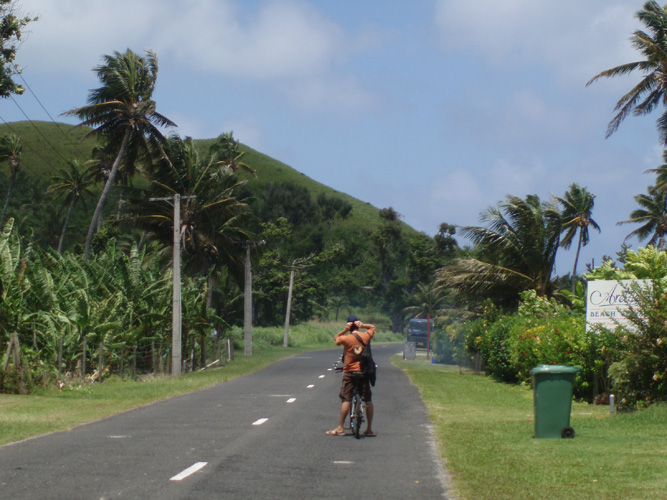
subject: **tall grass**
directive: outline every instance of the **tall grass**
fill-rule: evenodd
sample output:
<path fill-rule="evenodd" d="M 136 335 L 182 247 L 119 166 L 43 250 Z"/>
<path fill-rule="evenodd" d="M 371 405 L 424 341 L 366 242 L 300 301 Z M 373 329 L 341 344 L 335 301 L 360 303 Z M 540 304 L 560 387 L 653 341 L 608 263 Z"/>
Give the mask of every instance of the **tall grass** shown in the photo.
<path fill-rule="evenodd" d="M 334 335 L 343 329 L 345 325 L 345 320 L 340 321 L 316 321 L 290 326 L 288 340 L 289 347 L 302 348 L 308 348 L 335 347 L 333 340 Z M 252 334 L 253 346 L 263 347 L 268 346 L 282 346 L 284 338 L 284 326 L 279 327 L 253 327 Z M 375 342 L 399 342 L 403 340 L 403 335 L 394 333 L 387 328 L 382 328 L 381 325 L 376 325 Z M 231 332 L 236 348 L 242 350 L 244 334 L 242 327 L 236 327 Z M 368 316 L 368 322 L 372 322 L 372 317 Z"/>
<path fill-rule="evenodd" d="M 667 466 L 667 405 L 658 405 L 641 412 L 610 415 L 608 406 L 596 406 L 578 403 L 573 404 L 571 424 L 576 431 L 575 439 L 535 439 L 533 435 L 534 423 L 532 391 L 526 387 L 503 384 L 470 372 L 459 373 L 458 368 L 441 365 L 432 365 L 422 361 L 400 361 L 395 363 L 404 369 L 421 391 L 434 426 L 441 453 L 459 499 L 483 500 L 488 499 L 646 499 L 665 498 L 667 480 L 664 471 Z"/>

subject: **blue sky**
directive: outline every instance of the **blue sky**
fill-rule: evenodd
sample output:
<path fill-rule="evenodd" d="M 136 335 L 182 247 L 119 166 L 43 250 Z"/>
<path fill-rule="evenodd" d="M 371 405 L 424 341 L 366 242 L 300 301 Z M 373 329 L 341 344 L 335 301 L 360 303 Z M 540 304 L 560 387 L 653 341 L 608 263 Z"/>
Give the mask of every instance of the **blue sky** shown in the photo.
<path fill-rule="evenodd" d="M 644 192 L 654 177 L 644 171 L 662 164 L 654 115 L 643 118 L 629 117 L 610 139 L 603 138 L 616 101 L 638 81 L 641 75 L 604 80 L 586 88 L 586 81 L 604 69 L 640 59 L 628 39 L 640 25 L 634 16 L 644 1 L 616 0 L 409 0 L 308 0 L 17 0 L 24 13 L 38 15 L 16 58 L 33 93 L 0 102 L 0 117 L 5 121 L 50 119 L 35 97 L 58 122 L 77 123 L 59 114 L 86 103 L 89 89 L 99 86 L 93 71 L 104 55 L 130 48 L 139 54 L 149 47 L 158 54 L 159 70 L 156 97 L 158 111 L 179 124 L 179 134 L 208 139 L 231 130 L 240 141 L 287 164 L 318 181 L 382 208 L 392 206 L 412 227 L 434 236 L 440 223 L 477 226 L 480 211 L 512 195 L 562 196 L 573 181 L 596 195 L 594 218 L 602 228 L 583 251 L 579 266 L 615 253 L 634 225 L 616 226 L 636 207 L 633 196 Z M 556 274 L 569 273 L 575 251 L 560 252 Z"/>

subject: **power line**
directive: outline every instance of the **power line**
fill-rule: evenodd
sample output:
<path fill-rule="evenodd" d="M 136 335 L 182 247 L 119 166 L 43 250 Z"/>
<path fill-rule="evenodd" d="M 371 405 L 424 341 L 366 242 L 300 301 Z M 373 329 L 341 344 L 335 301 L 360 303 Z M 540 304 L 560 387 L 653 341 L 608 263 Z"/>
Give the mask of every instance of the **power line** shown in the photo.
<path fill-rule="evenodd" d="M 44 140 L 56 153 L 66 164 L 68 161 L 55 147 L 49 140 L 28 116 L 18 103 L 16 101 L 13 96 L 10 96 L 15 105 L 16 105 L 25 117 L 37 132 Z"/>
<path fill-rule="evenodd" d="M 40 155 L 40 153 L 29 145 L 30 144 L 25 144 L 25 147 L 38 157 L 41 161 L 50 166 L 53 171 L 53 166 L 49 160 Z M 0 119 L 15 135 L 19 136 L 19 133 L 1 116 L 0 115 Z"/>
<path fill-rule="evenodd" d="M 44 111 L 59 131 L 66 139 L 70 140 L 73 138 L 67 134 L 55 120 L 32 89 L 21 73 L 16 65 L 13 66 L 16 72 L 21 79 L 25 86 L 33 96 L 40 106 Z M 86 156 L 76 147 L 76 144 L 74 144 L 75 150 L 82 158 Z"/>

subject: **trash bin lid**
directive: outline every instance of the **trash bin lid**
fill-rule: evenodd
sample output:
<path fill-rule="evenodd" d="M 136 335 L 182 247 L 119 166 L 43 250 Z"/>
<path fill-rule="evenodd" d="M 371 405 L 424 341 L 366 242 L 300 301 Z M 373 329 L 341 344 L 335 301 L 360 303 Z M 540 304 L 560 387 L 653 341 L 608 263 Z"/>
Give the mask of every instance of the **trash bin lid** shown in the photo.
<path fill-rule="evenodd" d="M 582 368 L 575 366 L 553 365 L 540 365 L 530 370 L 530 374 L 532 375 L 544 373 L 578 373 Z"/>

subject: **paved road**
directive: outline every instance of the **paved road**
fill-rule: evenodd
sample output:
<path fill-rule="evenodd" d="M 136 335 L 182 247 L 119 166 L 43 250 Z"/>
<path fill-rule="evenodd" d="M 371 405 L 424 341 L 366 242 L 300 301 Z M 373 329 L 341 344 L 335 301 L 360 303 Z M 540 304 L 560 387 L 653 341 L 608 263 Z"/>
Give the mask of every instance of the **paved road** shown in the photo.
<path fill-rule="evenodd" d="M 330 370 L 340 350 L 319 351 L 296 356 L 251 374 L 192 394 L 163 401 L 67 431 L 0 447 L 0 499 L 211 499 L 338 499 L 347 497 L 407 500 L 446 498 L 445 478 L 435 453 L 425 409 L 417 390 L 402 372 L 390 365 L 389 357 L 397 352 L 397 346 L 374 346 L 374 355 L 379 366 L 374 398 L 376 415 L 374 426 L 377 437 L 357 440 L 351 436 L 339 437 L 327 436 L 323 433 L 337 424 L 340 375 Z"/>

